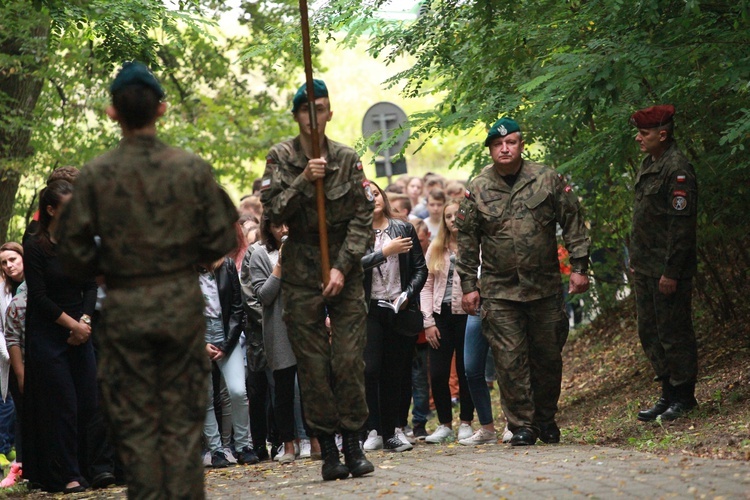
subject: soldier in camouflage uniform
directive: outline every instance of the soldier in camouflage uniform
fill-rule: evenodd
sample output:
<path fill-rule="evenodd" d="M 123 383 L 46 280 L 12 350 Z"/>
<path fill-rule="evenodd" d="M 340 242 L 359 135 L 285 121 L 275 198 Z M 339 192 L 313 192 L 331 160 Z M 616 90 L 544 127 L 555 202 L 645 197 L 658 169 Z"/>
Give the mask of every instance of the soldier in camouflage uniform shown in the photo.
<path fill-rule="evenodd" d="M 647 155 L 643 160 L 636 179 L 635 200 L 630 248 L 631 267 L 634 273 L 639 335 L 642 346 L 656 373 L 656 379 L 662 383 L 662 395 L 653 407 L 639 412 L 638 420 L 653 421 L 660 415 L 663 420 L 673 420 L 684 415 L 697 405 L 694 395 L 697 372 L 697 346 L 691 315 L 692 278 L 696 271 L 697 184 L 694 169 L 674 141 L 673 132 L 674 106 L 660 105 L 641 110 L 632 115 L 631 122 L 638 130 L 636 140 Z"/>
<path fill-rule="evenodd" d="M 100 373 L 105 409 L 112 425 L 115 441 L 125 469 L 129 498 L 155 499 L 172 498 L 204 498 L 201 441 L 209 367 L 204 338 L 203 299 L 193 265 L 214 261 L 228 253 L 237 243 L 233 225 L 238 215 L 231 201 L 214 180 L 210 166 L 195 155 L 168 146 L 156 139 L 155 121 L 166 111 L 163 90 L 148 68 L 139 63 L 126 63 L 111 85 L 112 103 L 106 113 L 120 124 L 124 138 L 118 147 L 83 166 L 73 199 L 61 218 L 59 255 L 72 276 L 102 275 L 108 291 L 103 307 L 102 328 L 98 331 L 100 346 Z M 100 245 L 95 244 L 94 236 L 100 236 Z"/>
<path fill-rule="evenodd" d="M 464 309 L 473 316 L 481 303 L 482 328 L 492 348 L 498 374 L 503 410 L 513 433 L 512 446 L 533 445 L 538 437 L 546 443 L 559 442 L 560 432 L 555 420 L 561 387 L 562 367 L 561 351 L 567 338 L 568 320 L 564 311 L 556 241 L 556 223 L 562 227 L 565 245 L 569 252 L 571 264 L 570 293 L 583 293 L 589 288 L 587 276 L 589 241 L 580 205 L 570 186 L 551 168 L 522 159 L 523 143 L 520 128 L 514 120 L 503 117 L 492 126 L 485 142 L 493 161 L 470 183 L 457 215 L 459 259 L 457 265 L 462 284 Z M 481 280 L 477 279 L 481 251 Z"/>
<path fill-rule="evenodd" d="M 284 317 L 293 351 L 297 359 L 302 401 L 307 423 L 320 442 L 324 460 L 322 475 L 325 480 L 344 478 L 351 474 L 356 477 L 374 470 L 360 448 L 358 434 L 368 415 L 364 389 L 364 367 L 363 354 L 366 338 L 366 316 L 361 259 L 372 237 L 373 196 L 358 156 L 353 149 L 325 137 L 326 124 L 332 116 L 327 88 L 321 80 L 315 80 L 314 87 L 321 156 L 313 159 L 310 121 L 305 84 L 294 97 L 292 113 L 301 133 L 295 138 L 275 145 L 270 150 L 261 186 L 261 199 L 265 212 L 274 224 L 286 223 L 289 228 L 289 240 L 283 245 L 282 274 L 282 292 L 285 299 Z M 322 291 L 315 181 L 320 178 L 324 180 L 326 199 L 326 218 L 332 267 L 328 284 Z M 341 464 L 334 438 L 336 432 L 342 432 L 346 465 Z M 332 321 L 330 339 L 325 327 L 326 313 Z"/>

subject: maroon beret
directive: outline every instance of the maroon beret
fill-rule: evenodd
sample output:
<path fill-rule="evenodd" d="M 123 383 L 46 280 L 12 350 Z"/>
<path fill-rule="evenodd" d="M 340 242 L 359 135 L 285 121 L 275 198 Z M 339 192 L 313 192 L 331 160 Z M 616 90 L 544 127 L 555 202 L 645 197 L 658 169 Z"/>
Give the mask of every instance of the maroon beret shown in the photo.
<path fill-rule="evenodd" d="M 640 110 L 632 114 L 630 118 L 630 123 L 637 128 L 649 129 L 659 127 L 671 122 L 675 112 L 675 107 L 672 105 L 658 105 Z"/>

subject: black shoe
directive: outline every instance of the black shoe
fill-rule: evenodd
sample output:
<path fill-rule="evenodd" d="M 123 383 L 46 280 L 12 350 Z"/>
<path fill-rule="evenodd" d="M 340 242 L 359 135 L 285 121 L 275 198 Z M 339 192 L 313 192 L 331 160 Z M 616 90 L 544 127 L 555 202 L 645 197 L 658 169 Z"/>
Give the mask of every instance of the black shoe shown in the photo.
<path fill-rule="evenodd" d="M 253 451 L 255 452 L 259 460 L 259 462 L 270 460 L 270 456 L 266 445 L 263 445 Z"/>
<path fill-rule="evenodd" d="M 106 471 L 95 475 L 91 481 L 91 487 L 94 489 L 98 489 L 105 488 L 116 483 L 116 479 L 114 474 Z"/>
<path fill-rule="evenodd" d="M 409 443 L 405 443 L 395 436 L 393 436 L 384 442 L 383 447 L 384 451 L 398 452 L 402 452 L 412 450 L 414 446 Z"/>
<path fill-rule="evenodd" d="M 540 428 L 539 439 L 543 442 L 547 444 L 555 444 L 560 442 L 561 433 L 559 428 L 555 422 L 550 423 L 552 424 L 540 424 L 539 427 Z"/>
<path fill-rule="evenodd" d="M 68 494 L 81 493 L 85 491 L 86 491 L 86 487 L 80 484 L 76 486 L 66 487 L 62 490 L 63 495 L 64 494 Z"/>
<path fill-rule="evenodd" d="M 226 468 L 230 466 L 230 463 L 224 455 L 223 451 L 219 450 L 211 454 L 211 468 Z"/>
<path fill-rule="evenodd" d="M 425 424 L 423 423 L 419 423 L 421 424 L 414 424 L 413 431 L 414 438 L 418 440 L 422 441 L 426 438 L 428 434 L 425 428 Z"/>
<path fill-rule="evenodd" d="M 671 404 L 665 412 L 661 414 L 661 419 L 665 421 L 672 421 L 685 416 L 697 406 L 697 401 L 694 404 L 678 401 Z"/>
<path fill-rule="evenodd" d="M 658 416 L 663 414 L 668 409 L 670 405 L 668 400 L 664 397 L 660 397 L 653 407 L 648 409 L 639 411 L 637 418 L 640 421 L 648 422 L 656 420 Z"/>
<path fill-rule="evenodd" d="M 695 382 L 687 383 L 672 387 L 672 393 L 673 397 L 668 409 L 661 415 L 661 419 L 667 421 L 672 421 L 684 416 L 697 406 L 697 402 L 694 396 L 695 388 Z"/>
<path fill-rule="evenodd" d="M 512 438 L 510 442 L 511 446 L 525 446 L 534 445 L 536 441 L 536 437 L 531 429 L 523 427 L 515 431 Z"/>
<path fill-rule="evenodd" d="M 342 437 L 345 460 L 345 464 L 352 476 L 357 477 L 374 472 L 374 467 L 372 463 L 366 459 L 365 455 L 361 446 L 358 433 L 351 431 L 344 431 Z"/>
<path fill-rule="evenodd" d="M 327 434 L 320 434 L 318 438 L 321 448 L 321 452 L 323 457 L 322 474 L 323 480 L 328 481 L 348 478 L 350 470 L 345 465 L 340 462 L 339 451 L 333 435 Z M 354 434 L 357 446 L 359 442 L 356 438 L 356 434 Z"/>
<path fill-rule="evenodd" d="M 259 458 L 251 447 L 245 447 L 239 451 L 237 455 L 237 460 L 238 464 L 243 465 L 249 465 L 256 464 L 260 462 Z"/>
<path fill-rule="evenodd" d="M 645 410 L 639 411 L 637 417 L 639 421 L 647 422 L 656 420 L 658 416 L 664 413 L 668 408 L 675 397 L 673 388 L 669 382 L 669 376 L 660 378 L 662 385 L 662 391 L 659 400 L 650 408 Z"/>

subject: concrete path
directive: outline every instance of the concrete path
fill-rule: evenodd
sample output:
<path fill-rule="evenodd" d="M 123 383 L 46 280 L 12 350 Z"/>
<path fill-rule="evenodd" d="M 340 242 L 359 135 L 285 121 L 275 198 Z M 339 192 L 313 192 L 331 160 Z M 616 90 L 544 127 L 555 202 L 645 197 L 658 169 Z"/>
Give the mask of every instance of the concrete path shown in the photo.
<path fill-rule="evenodd" d="M 420 499 L 527 498 L 540 499 L 591 498 L 703 498 L 750 499 L 750 463 L 693 458 L 679 455 L 667 457 L 603 447 L 570 445 L 540 445 L 523 448 L 513 448 L 507 445 L 491 445 L 469 448 L 454 444 L 437 446 L 418 444 L 414 450 L 400 454 L 373 452 L 368 455 L 376 467 L 375 474 L 361 478 L 324 483 L 320 477 L 320 462 L 304 460 L 285 466 L 267 462 L 259 465 L 206 471 L 206 497 L 213 499 L 318 497 L 328 499 Z M 107 490 L 74 495 L 67 498 L 125 498 L 124 488 L 111 488 Z M 32 498 L 44 498 L 48 495 L 32 494 Z"/>
<path fill-rule="evenodd" d="M 207 493 L 209 498 L 248 498 L 254 496 L 272 498 L 299 498 L 305 496 L 342 499 L 384 498 L 405 499 L 533 498 L 540 499 L 589 497 L 594 498 L 731 498 L 750 499 L 750 463 L 712 460 L 678 456 L 664 458 L 648 454 L 590 446 L 546 445 L 523 448 L 513 448 L 507 445 L 485 446 L 468 448 L 457 445 L 437 446 L 418 444 L 413 451 L 397 454 L 378 452 L 368 454 L 376 466 L 375 474 L 361 478 L 324 483 L 320 478 L 320 462 L 300 461 L 290 466 L 268 465 L 208 472 Z"/>

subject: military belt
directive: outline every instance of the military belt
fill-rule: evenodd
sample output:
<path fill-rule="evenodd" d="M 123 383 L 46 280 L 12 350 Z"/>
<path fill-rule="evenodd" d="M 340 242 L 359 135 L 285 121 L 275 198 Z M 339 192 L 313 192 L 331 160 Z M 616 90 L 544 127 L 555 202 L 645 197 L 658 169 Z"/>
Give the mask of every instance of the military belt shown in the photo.
<path fill-rule="evenodd" d="M 151 286 L 174 281 L 181 278 L 196 278 L 197 272 L 191 268 L 178 269 L 179 270 L 156 274 L 149 276 L 135 276 L 131 277 L 115 276 L 105 276 L 105 282 L 108 289 L 131 288 L 144 287 Z"/>

